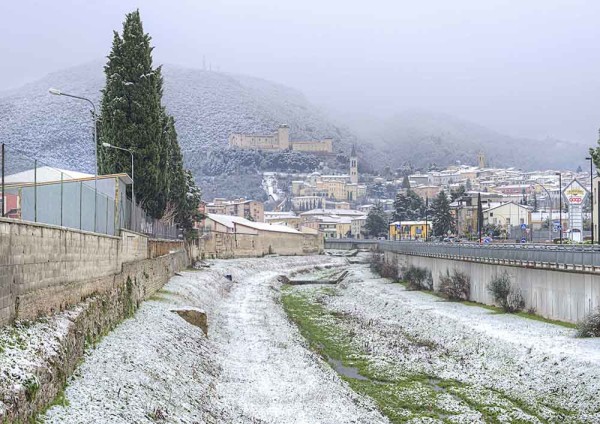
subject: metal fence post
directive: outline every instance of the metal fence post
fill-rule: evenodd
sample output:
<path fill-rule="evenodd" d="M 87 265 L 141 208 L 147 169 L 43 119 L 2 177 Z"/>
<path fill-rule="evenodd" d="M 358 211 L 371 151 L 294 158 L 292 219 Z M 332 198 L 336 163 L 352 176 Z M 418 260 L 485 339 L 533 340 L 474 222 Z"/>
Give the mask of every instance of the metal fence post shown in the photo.
<path fill-rule="evenodd" d="M 34 160 L 34 222 L 37 222 L 37 160 L 38 159 Z"/>
<path fill-rule="evenodd" d="M 64 175 L 61 171 L 61 187 L 60 206 L 60 225 L 62 228 L 63 224 L 63 181 Z"/>
<path fill-rule="evenodd" d="M 5 215 L 5 204 L 6 200 L 5 195 L 5 146 L 3 142 L 1 145 L 1 184 L 2 193 L 1 212 L 0 217 L 4 217 Z"/>
<path fill-rule="evenodd" d="M 84 182 L 80 181 L 79 200 L 79 229 L 82 230 L 82 203 L 83 187 L 83 183 Z"/>

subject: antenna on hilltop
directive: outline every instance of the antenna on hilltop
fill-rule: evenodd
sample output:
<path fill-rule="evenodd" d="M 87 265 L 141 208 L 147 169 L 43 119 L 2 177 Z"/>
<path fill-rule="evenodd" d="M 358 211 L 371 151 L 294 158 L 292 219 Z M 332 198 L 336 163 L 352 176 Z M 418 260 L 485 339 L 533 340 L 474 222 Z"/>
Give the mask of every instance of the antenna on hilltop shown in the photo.
<path fill-rule="evenodd" d="M 203 54 L 202 62 L 203 60 L 202 64 L 203 62 L 203 70 L 206 71 L 206 59 L 204 55 Z"/>

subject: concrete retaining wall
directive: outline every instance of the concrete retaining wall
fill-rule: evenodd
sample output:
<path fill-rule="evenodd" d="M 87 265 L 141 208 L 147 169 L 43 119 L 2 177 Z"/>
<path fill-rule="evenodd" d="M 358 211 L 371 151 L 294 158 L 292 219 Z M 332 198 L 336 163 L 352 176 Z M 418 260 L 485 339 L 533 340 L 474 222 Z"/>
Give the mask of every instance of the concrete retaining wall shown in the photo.
<path fill-rule="evenodd" d="M 525 299 L 527 308 L 534 307 L 537 314 L 547 318 L 576 323 L 591 311 L 600 306 L 600 275 L 575 271 L 569 271 L 536 269 L 519 266 L 512 266 L 482 263 L 473 261 L 445 259 L 385 252 L 386 261 L 396 262 L 400 268 L 412 265 L 427 268 L 432 272 L 435 288 L 439 288 L 439 277 L 447 271 L 461 270 L 471 277 L 471 300 L 490 305 L 494 305 L 493 299 L 486 287 L 492 279 L 503 272 L 507 272 L 510 276 L 513 283 L 520 288 Z"/>
<path fill-rule="evenodd" d="M 86 344 L 94 343 L 137 310 L 141 302 L 149 297 L 163 286 L 174 273 L 187 267 L 188 259 L 185 251 L 180 251 L 162 257 L 123 264 L 123 270 L 118 274 L 102 279 L 101 289 L 92 296 L 80 303 L 72 310 L 68 311 L 68 326 L 56 341 L 58 345 L 55 352 L 51 349 L 41 351 L 36 361 L 35 374 L 39 387 L 32 399 L 23 386 L 0 387 L 0 392 L 4 394 L 2 400 L 4 408 L 0 407 L 0 422 L 29 422 L 53 400 L 64 387 L 68 378 L 73 373 L 83 356 Z"/>
<path fill-rule="evenodd" d="M 124 269 L 124 264 L 137 263 L 148 258 L 155 258 L 174 251 L 184 249 L 183 242 L 158 241 L 150 240 L 145 235 L 123 230 L 120 237 L 116 237 L 36 223 L 30 223 L 8 219 L 0 218 L 0 327 L 16 319 L 32 319 L 64 309 L 79 302 L 95 293 L 102 293 L 110 289 L 113 283 L 114 276 Z"/>
<path fill-rule="evenodd" d="M 246 257 L 260 257 L 268 254 L 291 255 L 298 255 L 321 254 L 324 248 L 323 241 L 321 235 L 301 233 L 298 234 L 268 231 L 261 231 L 257 234 L 241 234 L 213 232 L 205 235 L 191 244 L 190 248 L 191 260 L 206 258 L 220 258 L 224 259 Z"/>

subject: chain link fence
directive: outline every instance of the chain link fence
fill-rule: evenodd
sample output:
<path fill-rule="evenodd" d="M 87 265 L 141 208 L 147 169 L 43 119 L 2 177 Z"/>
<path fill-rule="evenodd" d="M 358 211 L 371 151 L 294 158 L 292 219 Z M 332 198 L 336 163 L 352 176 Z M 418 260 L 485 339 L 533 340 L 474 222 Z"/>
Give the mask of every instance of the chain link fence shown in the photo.
<path fill-rule="evenodd" d="M 133 205 L 126 195 L 127 186 L 131 184 L 131 178 L 125 174 L 107 175 L 97 176 L 53 167 L 31 158 L 24 153 L 1 143 L 0 148 L 0 216 L 25 221 L 52 225 L 117 236 L 122 228 L 149 235 L 154 238 L 177 239 L 179 234 L 176 226 L 149 217 L 141 207 Z"/>

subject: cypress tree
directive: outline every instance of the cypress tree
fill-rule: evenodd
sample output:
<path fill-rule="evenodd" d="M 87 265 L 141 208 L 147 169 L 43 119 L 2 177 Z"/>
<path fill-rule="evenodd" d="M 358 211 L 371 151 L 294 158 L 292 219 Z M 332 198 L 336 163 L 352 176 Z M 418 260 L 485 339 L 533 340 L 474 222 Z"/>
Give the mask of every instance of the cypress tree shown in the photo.
<path fill-rule="evenodd" d="M 434 200 L 431 207 L 432 213 L 432 223 L 434 235 L 439 236 L 445 235 L 449 232 L 455 231 L 455 226 L 454 219 L 451 212 L 449 200 L 444 191 L 442 190 Z"/>
<path fill-rule="evenodd" d="M 102 91 L 101 116 L 99 123 L 99 131 L 100 173 L 131 173 L 130 157 L 124 152 L 102 148 L 101 143 L 107 143 L 132 150 L 134 154 L 134 161 L 137 172 L 135 176 L 136 198 L 151 216 L 158 218 L 162 216 L 166 203 L 167 184 L 161 156 L 166 152 L 164 130 L 164 112 L 161 105 L 162 79 L 160 68 L 153 69 L 151 40 L 150 36 L 144 33 L 139 10 L 126 15 L 122 36 L 114 32 L 113 45 L 105 67 L 106 85 Z"/>

